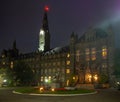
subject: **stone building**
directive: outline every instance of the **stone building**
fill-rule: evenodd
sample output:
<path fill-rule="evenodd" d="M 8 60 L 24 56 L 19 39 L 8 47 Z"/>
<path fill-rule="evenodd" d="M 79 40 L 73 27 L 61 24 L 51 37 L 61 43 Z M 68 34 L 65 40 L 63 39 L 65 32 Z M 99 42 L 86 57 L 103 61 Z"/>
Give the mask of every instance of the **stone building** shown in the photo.
<path fill-rule="evenodd" d="M 114 62 L 114 35 L 112 31 L 111 27 L 106 28 L 108 29 L 103 30 L 98 28 L 90 29 L 83 34 L 80 38 L 76 37 L 78 36 L 74 34 L 71 35 L 71 44 L 70 50 L 72 58 L 71 59 L 72 64 L 73 62 L 72 69 L 73 67 L 76 72 L 75 72 L 78 76 L 78 83 L 84 84 L 85 83 L 108 83 L 112 81 L 113 68 Z"/>
<path fill-rule="evenodd" d="M 46 52 L 41 55 L 41 59 L 40 72 L 40 77 L 41 75 L 40 79 L 41 85 L 44 85 L 52 83 L 58 83 L 62 86 L 68 85 L 70 83 L 66 83 L 69 78 L 68 75 L 69 77 L 70 71 L 70 59 L 69 48 L 67 47 L 59 47 L 55 48 Z"/>
<path fill-rule="evenodd" d="M 58 83 L 62 86 L 61 87 L 80 84 L 89 84 L 104 83 L 108 83 L 112 82 L 113 75 L 114 55 L 114 34 L 111 27 L 107 27 L 109 28 L 103 30 L 98 28 L 94 28 L 89 29 L 80 37 L 73 33 L 71 34 L 70 41 L 69 45 L 68 45 L 64 47 L 58 47 L 51 49 L 50 46 L 50 36 L 48 22 L 47 12 L 48 8 L 45 8 L 42 25 L 40 29 L 39 38 L 39 46 L 38 51 L 33 52 L 24 54 L 20 54 L 17 52 L 19 52 L 17 48 L 16 47 L 16 43 L 14 42 L 12 50 L 4 50 L 0 58 L 0 68 L 7 67 L 14 68 L 14 64 L 18 61 L 23 61 L 29 65 L 33 70 L 36 76 L 36 81 L 38 85 L 52 85 L 52 83 Z"/>

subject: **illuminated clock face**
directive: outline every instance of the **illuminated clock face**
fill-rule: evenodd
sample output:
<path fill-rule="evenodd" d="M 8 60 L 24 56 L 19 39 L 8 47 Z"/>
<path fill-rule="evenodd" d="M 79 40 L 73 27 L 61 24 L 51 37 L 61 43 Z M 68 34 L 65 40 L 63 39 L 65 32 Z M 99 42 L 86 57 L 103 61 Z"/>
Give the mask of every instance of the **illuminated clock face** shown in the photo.
<path fill-rule="evenodd" d="M 45 34 L 44 30 L 41 29 L 40 32 L 40 36 L 39 49 L 40 51 L 44 51 L 45 41 Z"/>
<path fill-rule="evenodd" d="M 40 35 L 44 35 L 45 34 L 44 30 L 41 30 L 40 33 Z"/>

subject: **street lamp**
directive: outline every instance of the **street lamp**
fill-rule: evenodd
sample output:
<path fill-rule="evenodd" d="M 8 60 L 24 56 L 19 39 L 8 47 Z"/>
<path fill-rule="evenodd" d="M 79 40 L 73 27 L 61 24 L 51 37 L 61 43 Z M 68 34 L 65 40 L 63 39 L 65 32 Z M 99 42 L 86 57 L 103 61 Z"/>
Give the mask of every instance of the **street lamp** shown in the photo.
<path fill-rule="evenodd" d="M 45 79 L 45 82 L 48 83 L 48 79 Z"/>
<path fill-rule="evenodd" d="M 95 77 L 94 78 L 95 82 L 99 79 L 98 78 L 97 74 L 93 76 Z"/>
<path fill-rule="evenodd" d="M 91 74 L 89 75 L 88 76 L 88 81 L 91 82 L 91 78 L 92 78 Z"/>
<path fill-rule="evenodd" d="M 5 83 L 8 81 L 5 79 L 2 81 Z"/>

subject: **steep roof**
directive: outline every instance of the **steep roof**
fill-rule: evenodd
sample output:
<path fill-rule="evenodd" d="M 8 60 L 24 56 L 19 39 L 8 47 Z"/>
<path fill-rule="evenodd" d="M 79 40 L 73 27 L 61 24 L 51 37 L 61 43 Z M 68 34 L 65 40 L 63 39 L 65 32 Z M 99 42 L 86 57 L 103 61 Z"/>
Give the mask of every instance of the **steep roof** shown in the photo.
<path fill-rule="evenodd" d="M 69 52 L 69 46 L 64 46 L 66 47 L 57 47 L 45 52 L 43 52 L 43 55 L 47 55 L 51 54 L 62 53 Z"/>
<path fill-rule="evenodd" d="M 78 42 L 80 42 L 85 41 L 87 36 L 89 36 L 89 38 L 95 37 L 96 39 L 101 38 L 106 38 L 108 36 L 107 32 L 99 28 L 94 28 L 96 29 L 90 29 L 83 34 L 79 39 Z"/>

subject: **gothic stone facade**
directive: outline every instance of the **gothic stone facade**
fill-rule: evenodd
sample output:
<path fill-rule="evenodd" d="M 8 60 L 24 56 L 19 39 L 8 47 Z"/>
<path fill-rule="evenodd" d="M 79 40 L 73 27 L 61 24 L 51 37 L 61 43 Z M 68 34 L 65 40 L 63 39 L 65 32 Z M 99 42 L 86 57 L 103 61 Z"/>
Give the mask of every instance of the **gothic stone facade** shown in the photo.
<path fill-rule="evenodd" d="M 14 68 L 14 64 L 18 61 L 22 60 L 30 66 L 36 74 L 36 81 L 41 85 L 46 85 L 47 83 L 51 83 L 58 82 L 63 86 L 70 86 L 73 81 L 74 80 L 76 84 L 98 83 L 102 82 L 105 83 L 109 83 L 112 79 L 113 68 L 114 62 L 114 34 L 113 34 L 111 29 L 109 28 L 105 31 L 106 30 L 96 29 L 90 29 L 87 31 L 78 39 L 77 35 L 73 33 L 71 36 L 70 41 L 70 45 L 65 47 L 59 47 L 43 52 L 37 52 L 25 54 L 18 54 L 18 50 L 16 48 L 15 43 L 13 49 L 14 50 L 6 50 L 1 54 L 0 63 L 1 68 L 6 67 L 4 68 L 11 67 L 9 68 Z"/>
<path fill-rule="evenodd" d="M 71 35 L 71 45 L 70 50 L 72 58 L 71 59 L 72 62 L 70 63 L 74 62 L 71 68 L 75 68 L 73 69 L 77 72 L 75 72 L 78 76 L 78 83 L 82 83 L 80 84 L 87 83 L 110 83 L 112 82 L 112 78 L 114 61 L 114 35 L 111 29 L 111 27 L 109 27 L 106 31 L 101 29 L 90 29 L 87 31 L 78 39 L 76 35 L 74 34 Z"/>

